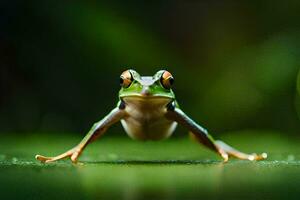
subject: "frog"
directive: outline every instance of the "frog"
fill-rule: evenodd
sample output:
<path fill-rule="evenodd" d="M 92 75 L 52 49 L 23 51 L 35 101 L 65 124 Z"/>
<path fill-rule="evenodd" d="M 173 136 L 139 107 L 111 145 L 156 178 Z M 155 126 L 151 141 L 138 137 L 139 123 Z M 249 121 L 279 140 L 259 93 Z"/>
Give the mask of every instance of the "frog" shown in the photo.
<path fill-rule="evenodd" d="M 258 154 L 254 153 L 248 154 L 236 149 L 220 140 L 215 140 L 209 132 L 185 113 L 180 107 L 176 99 L 173 91 L 174 77 L 168 70 L 160 70 L 152 76 L 142 76 L 136 71 L 132 69 L 128 69 L 120 74 L 120 82 L 119 99 L 116 106 L 102 119 L 94 124 L 83 139 L 74 147 L 59 155 L 51 157 L 47 157 L 42 155 L 36 155 L 35 158 L 44 163 L 54 162 L 62 159 L 69 158 L 73 163 L 77 163 L 79 157 L 87 146 L 101 136 L 113 125 L 120 121 L 125 131 L 132 139 L 145 141 L 150 140 L 156 141 L 169 138 L 174 132 L 177 126 L 180 125 L 186 128 L 197 142 L 198 142 L 219 155 L 225 164 L 231 157 L 239 159 L 252 161 L 263 160 L 267 158 L 267 153 Z"/>

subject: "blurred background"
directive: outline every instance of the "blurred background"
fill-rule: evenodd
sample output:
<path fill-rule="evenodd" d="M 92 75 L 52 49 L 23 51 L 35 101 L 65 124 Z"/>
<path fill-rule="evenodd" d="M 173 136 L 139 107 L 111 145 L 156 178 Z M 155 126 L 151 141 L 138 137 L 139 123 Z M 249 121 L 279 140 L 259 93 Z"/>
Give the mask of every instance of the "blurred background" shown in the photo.
<path fill-rule="evenodd" d="M 152 75 L 160 69 L 168 69 L 175 78 L 174 90 L 182 109 L 216 135 L 229 131 L 255 129 L 283 131 L 287 134 L 299 134 L 300 95 L 300 22 L 299 18 L 300 1 L 275 2 L 271 1 L 222 1 L 218 0 L 206 1 L 167 1 L 151 3 L 139 2 L 109 1 L 105 2 L 89 1 L 74 2 L 62 1 L 14 1 L 2 0 L 0 6 L 0 133 L 65 133 L 84 134 L 94 122 L 105 116 L 118 102 L 119 76 L 124 69 L 133 68 L 142 75 Z M 120 125 L 115 128 L 116 135 L 123 135 Z"/>

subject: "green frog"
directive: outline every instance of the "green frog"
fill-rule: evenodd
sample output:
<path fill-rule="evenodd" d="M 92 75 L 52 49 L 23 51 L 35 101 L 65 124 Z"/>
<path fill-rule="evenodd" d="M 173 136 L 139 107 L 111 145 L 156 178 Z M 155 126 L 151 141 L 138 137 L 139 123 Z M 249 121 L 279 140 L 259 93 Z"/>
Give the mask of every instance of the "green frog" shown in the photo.
<path fill-rule="evenodd" d="M 119 92 L 119 100 L 116 107 L 107 115 L 101 120 L 95 123 L 87 134 L 77 146 L 59 155 L 52 157 L 47 157 L 40 155 L 36 155 L 37 160 L 47 163 L 66 158 L 70 158 L 72 162 L 76 163 L 80 155 L 88 144 L 94 141 L 105 133 L 110 126 L 120 121 L 125 131 L 131 138 L 139 140 L 158 140 L 165 139 L 171 136 L 178 124 L 188 129 L 197 141 L 218 154 L 222 157 L 224 162 L 228 161 L 229 157 L 234 157 L 240 159 L 253 161 L 267 159 L 267 153 L 257 154 L 256 153 L 250 154 L 244 153 L 219 140 L 215 140 L 206 130 L 193 120 L 181 110 L 173 92 L 172 87 L 174 82 L 174 78 L 171 73 L 165 70 L 160 70 L 153 76 L 142 76 L 134 70 L 130 69 L 123 72 L 120 77 L 120 82 L 121 88 Z"/>

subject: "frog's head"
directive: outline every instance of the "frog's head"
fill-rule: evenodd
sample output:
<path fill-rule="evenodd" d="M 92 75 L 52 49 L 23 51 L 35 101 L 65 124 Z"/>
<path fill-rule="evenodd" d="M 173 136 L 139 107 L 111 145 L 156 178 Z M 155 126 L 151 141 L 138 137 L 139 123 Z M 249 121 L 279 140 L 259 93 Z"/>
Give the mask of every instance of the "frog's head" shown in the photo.
<path fill-rule="evenodd" d="M 135 96 L 145 98 L 158 97 L 162 97 L 166 98 L 173 99 L 176 97 L 171 89 L 171 87 L 174 81 L 174 79 L 170 72 L 169 72 L 165 70 L 161 70 L 155 73 L 155 75 L 151 76 L 141 76 L 134 70 L 130 69 L 123 72 L 120 77 L 120 82 L 121 88 L 119 92 L 119 98 Z"/>

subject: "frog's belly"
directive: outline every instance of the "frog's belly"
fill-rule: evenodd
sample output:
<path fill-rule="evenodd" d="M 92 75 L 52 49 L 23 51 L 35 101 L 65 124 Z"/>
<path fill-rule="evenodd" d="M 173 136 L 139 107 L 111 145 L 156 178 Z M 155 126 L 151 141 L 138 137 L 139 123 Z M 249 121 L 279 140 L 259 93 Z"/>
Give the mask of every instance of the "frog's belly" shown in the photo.
<path fill-rule="evenodd" d="M 166 106 L 170 101 L 171 99 L 163 98 L 129 97 L 123 98 L 126 105 L 125 110 L 128 114 L 128 116 L 121 120 L 122 125 L 129 136 L 134 139 L 145 140 L 157 140 L 164 139 L 170 136 L 174 131 L 178 123 L 169 120 L 164 117 L 166 110 Z"/>

